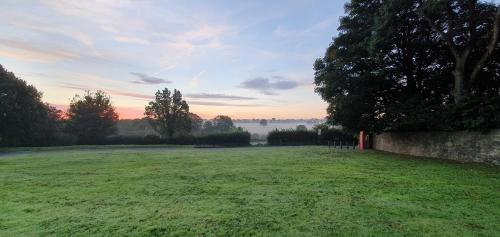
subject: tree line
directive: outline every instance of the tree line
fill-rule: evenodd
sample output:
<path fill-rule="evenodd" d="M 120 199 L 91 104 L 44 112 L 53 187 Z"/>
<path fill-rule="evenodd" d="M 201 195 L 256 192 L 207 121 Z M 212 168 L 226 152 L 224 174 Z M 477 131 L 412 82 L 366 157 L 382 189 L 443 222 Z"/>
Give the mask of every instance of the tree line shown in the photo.
<path fill-rule="evenodd" d="M 330 123 L 342 125 L 347 129 L 354 132 L 365 130 L 369 132 L 396 131 L 453 130 L 473 129 L 482 130 L 500 128 L 500 56 L 499 49 L 500 7 L 490 2 L 470 0 L 450 0 L 440 1 L 418 0 L 352 0 L 345 6 L 346 14 L 340 19 L 339 33 L 327 49 L 325 55 L 314 63 L 316 92 L 329 104 L 328 111 Z"/>
<path fill-rule="evenodd" d="M 82 95 L 75 95 L 71 100 L 67 111 L 62 111 L 42 101 L 42 93 L 25 81 L 16 77 L 13 73 L 6 70 L 0 64 L 0 146 L 39 146 L 85 144 L 106 144 L 109 137 L 117 132 L 117 124 L 119 117 L 112 104 L 110 96 L 100 90 L 93 92 L 87 91 Z M 229 116 L 220 115 L 211 120 L 205 121 L 197 115 L 190 112 L 188 103 L 183 99 L 180 91 L 176 90 L 171 91 L 166 88 L 156 92 L 154 100 L 149 102 L 145 109 L 145 118 L 159 135 L 158 141 L 166 142 L 170 139 L 192 135 L 238 132 L 243 133 L 242 128 L 236 128 Z M 222 141 L 228 137 L 211 135 L 196 140 L 202 140 L 206 143 L 211 143 L 207 139 Z M 246 134 L 236 134 L 239 144 L 244 143 Z"/>

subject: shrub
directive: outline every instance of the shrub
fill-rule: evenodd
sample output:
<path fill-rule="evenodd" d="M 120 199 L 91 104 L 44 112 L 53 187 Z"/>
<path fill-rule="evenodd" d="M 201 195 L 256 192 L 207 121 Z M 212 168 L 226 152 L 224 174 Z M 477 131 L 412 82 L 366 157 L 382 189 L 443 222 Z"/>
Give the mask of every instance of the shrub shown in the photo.
<path fill-rule="evenodd" d="M 102 144 L 111 145 L 141 145 L 160 144 L 165 143 L 165 141 L 158 136 L 154 135 L 140 136 L 134 135 L 131 135 L 127 136 L 111 136 L 107 138 L 106 139 Z"/>
<path fill-rule="evenodd" d="M 352 144 L 353 142 L 357 144 L 357 139 L 352 135 L 341 130 L 335 129 L 327 129 L 329 130 L 322 131 L 322 132 L 319 139 L 319 144 L 324 145 L 328 144 L 328 142 L 342 142 L 346 144 Z"/>
<path fill-rule="evenodd" d="M 223 133 L 211 134 L 199 136 L 195 136 L 188 134 L 184 134 L 175 136 L 167 139 L 163 139 L 158 136 L 154 135 L 142 136 L 113 136 L 109 137 L 105 140 L 103 144 L 115 145 L 122 144 L 120 145 L 135 144 L 139 145 L 160 144 L 192 145 L 200 145 L 223 146 L 246 146 L 250 145 L 250 134 L 247 132 L 243 132 L 239 131 L 237 132 Z"/>
<path fill-rule="evenodd" d="M 200 145 L 205 145 L 228 146 L 246 146 L 250 145 L 250 133 L 249 133 L 245 131 L 239 131 L 235 132 L 225 133 L 210 134 L 198 137 L 197 140 L 197 144 Z"/>
<path fill-rule="evenodd" d="M 185 145 L 193 145 L 197 144 L 196 140 L 197 140 L 195 136 L 188 134 L 181 134 L 183 135 L 178 135 L 171 138 L 167 139 L 166 143 L 168 144 Z"/>
<path fill-rule="evenodd" d="M 338 142 L 342 141 L 348 144 L 356 142 L 356 139 L 351 135 L 344 132 L 340 130 L 335 129 L 331 129 L 323 131 L 319 137 L 316 131 L 283 130 L 279 130 L 271 131 L 268 135 L 267 140 L 269 145 L 326 145 L 329 141 L 331 142 L 335 141 Z"/>
<path fill-rule="evenodd" d="M 267 139 L 269 145 L 310 145 L 317 144 L 318 140 L 317 135 L 315 131 L 293 130 L 277 130 L 271 131 L 268 135 Z"/>

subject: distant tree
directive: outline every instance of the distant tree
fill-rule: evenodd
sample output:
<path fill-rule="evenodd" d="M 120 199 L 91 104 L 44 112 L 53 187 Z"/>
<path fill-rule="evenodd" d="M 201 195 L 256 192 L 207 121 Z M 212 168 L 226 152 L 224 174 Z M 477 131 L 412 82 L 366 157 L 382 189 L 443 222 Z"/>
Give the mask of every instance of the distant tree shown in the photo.
<path fill-rule="evenodd" d="M 174 88 L 173 94 L 166 88 L 161 91 L 159 89 L 155 95 L 155 100 L 150 102 L 145 109 L 145 114 L 151 123 L 152 127 L 163 137 L 170 138 L 176 133 L 189 133 L 191 129 L 191 121 L 189 111 L 189 107 L 186 101 L 182 99 L 182 93 Z"/>
<path fill-rule="evenodd" d="M 205 122 L 203 126 L 203 133 L 222 133 L 234 131 L 243 131 L 243 129 L 235 127 L 233 122 L 231 118 L 228 116 L 223 115 L 219 115 L 214 118 Z"/>
<path fill-rule="evenodd" d="M 67 120 L 66 132 L 75 136 L 79 144 L 93 144 L 102 142 L 107 137 L 113 134 L 117 131 L 116 124 L 118 120 L 118 115 L 115 111 L 115 109 L 112 105 L 110 98 L 105 92 L 99 90 L 95 92 L 86 91 L 83 96 L 77 95 L 73 98 L 66 114 L 68 121 Z"/>
<path fill-rule="evenodd" d="M 316 131 L 317 131 L 321 130 L 322 132 L 326 131 L 331 127 L 327 124 L 325 123 L 321 123 L 316 125 L 312 128 Z"/>
<path fill-rule="evenodd" d="M 296 128 L 297 131 L 307 131 L 307 127 L 304 125 L 297 125 Z"/>
<path fill-rule="evenodd" d="M 236 129 L 232 120 L 229 116 L 221 115 L 217 115 L 212 121 L 214 129 L 215 130 L 219 132 L 226 132 Z"/>
<path fill-rule="evenodd" d="M 263 126 L 267 126 L 268 123 L 267 120 L 263 119 L 262 118 L 259 122 L 260 125 Z"/>
<path fill-rule="evenodd" d="M 206 121 L 205 121 L 203 125 L 203 132 L 206 133 L 212 133 L 214 131 L 214 127 L 212 121 L 210 120 Z"/>
<path fill-rule="evenodd" d="M 0 64 L 0 146 L 31 146 L 48 145 L 53 144 L 60 121 L 60 115 L 55 108 L 46 104 L 41 101 L 42 95 L 35 87 L 18 78 L 11 72 L 6 71 Z"/>
<path fill-rule="evenodd" d="M 203 119 L 199 116 L 198 115 L 193 113 L 189 113 L 189 115 L 191 122 L 191 131 L 192 133 L 196 133 L 201 131 L 203 127 Z"/>

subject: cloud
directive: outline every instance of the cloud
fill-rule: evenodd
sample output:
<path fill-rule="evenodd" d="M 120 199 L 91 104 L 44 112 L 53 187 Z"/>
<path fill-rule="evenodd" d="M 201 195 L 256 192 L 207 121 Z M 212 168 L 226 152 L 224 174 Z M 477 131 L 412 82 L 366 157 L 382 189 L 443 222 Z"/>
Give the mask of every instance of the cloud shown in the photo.
<path fill-rule="evenodd" d="M 101 90 L 111 95 L 122 96 L 130 97 L 143 100 L 150 100 L 154 99 L 154 96 L 150 95 L 143 94 L 131 92 L 117 91 L 117 90 L 98 88 L 94 88 L 86 86 L 84 86 L 72 83 L 61 83 L 60 87 L 64 88 L 75 89 L 75 90 L 90 91 Z"/>
<path fill-rule="evenodd" d="M 72 59 L 78 57 L 74 53 L 67 51 L 59 49 L 44 49 L 37 47 L 32 44 L 25 42 L 17 40 L 0 38 L 0 45 L 6 46 L 6 48 L 0 48 L 0 54 L 6 57 L 13 58 L 25 61 L 38 62 L 48 63 L 61 60 L 68 59 Z"/>
<path fill-rule="evenodd" d="M 279 24 L 273 32 L 273 35 L 276 37 L 286 38 L 289 37 L 300 37 L 307 36 L 314 32 L 323 31 L 327 29 L 332 27 L 333 24 L 337 21 L 337 17 L 333 17 L 329 17 L 308 27 L 304 29 L 288 29 L 280 25 Z"/>
<path fill-rule="evenodd" d="M 72 83 L 60 83 L 63 84 L 59 87 L 65 88 L 79 90 L 91 90 L 91 88 L 84 86 L 79 85 Z"/>
<path fill-rule="evenodd" d="M 198 87 L 198 86 L 200 82 L 200 78 L 204 75 L 206 74 L 206 70 L 202 70 L 189 81 L 189 86 L 190 88 L 194 88 Z"/>
<path fill-rule="evenodd" d="M 232 95 L 219 94 L 201 93 L 195 93 L 193 94 L 185 94 L 185 97 L 189 98 L 200 99 L 217 99 L 236 100 L 254 100 L 258 98 L 253 97 L 236 96 Z"/>
<path fill-rule="evenodd" d="M 139 93 L 127 92 L 112 90 L 104 90 L 107 92 L 113 95 L 125 96 L 135 98 L 137 99 L 152 100 L 154 99 L 154 96 L 150 95 L 140 94 Z"/>
<path fill-rule="evenodd" d="M 291 80 L 280 79 L 276 80 L 270 80 L 269 78 L 259 77 L 253 79 L 247 80 L 241 83 L 240 87 L 247 89 L 260 91 L 262 94 L 269 95 L 277 95 L 277 90 L 288 90 L 297 88 L 300 84 L 298 82 Z M 275 76 L 272 78 L 283 78 L 280 76 Z"/>
<path fill-rule="evenodd" d="M 201 93 L 199 94 L 186 94 L 185 97 L 193 99 L 216 99 L 239 100 L 253 100 L 257 98 L 249 97 L 235 96 L 220 94 L 215 94 Z M 251 107 L 264 106 L 259 104 L 234 104 L 222 102 L 204 101 L 199 101 L 195 100 L 193 101 L 189 100 L 189 104 L 192 105 L 216 106 L 239 107 Z M 100 89 L 101 90 L 111 95 L 131 97 L 136 99 L 147 100 L 154 100 L 154 95 L 149 95 L 131 92 L 127 92 L 114 90 L 110 89 L 104 89 Z M 87 91 L 87 90 L 92 91 L 99 89 L 97 88 L 93 88 L 72 83 L 63 82 L 65 83 L 61 83 L 60 87 L 78 90 Z"/>
<path fill-rule="evenodd" d="M 216 106 L 235 107 L 259 107 L 264 105 L 258 104 L 233 104 L 221 102 L 202 101 L 188 101 L 188 104 L 193 105 L 197 105 L 212 106 Z"/>
<path fill-rule="evenodd" d="M 141 84 L 159 84 L 168 83 L 172 83 L 172 81 L 171 81 L 156 77 L 147 75 L 142 73 L 135 72 L 131 72 L 129 73 L 139 78 L 139 81 L 132 81 L 132 83 Z"/>
<path fill-rule="evenodd" d="M 228 46 L 222 43 L 222 39 L 228 35 L 229 31 L 229 27 L 225 25 L 211 25 L 204 22 L 194 22 L 200 25 L 196 27 L 183 32 L 171 33 L 160 33 L 161 36 L 168 40 L 167 46 L 172 49 L 179 50 L 187 50 L 191 51 L 201 49 L 218 49 L 223 48 Z"/>
<path fill-rule="evenodd" d="M 119 36 L 115 37 L 115 40 L 124 43 L 130 43 L 144 45 L 148 45 L 151 43 L 148 40 L 135 37 Z"/>

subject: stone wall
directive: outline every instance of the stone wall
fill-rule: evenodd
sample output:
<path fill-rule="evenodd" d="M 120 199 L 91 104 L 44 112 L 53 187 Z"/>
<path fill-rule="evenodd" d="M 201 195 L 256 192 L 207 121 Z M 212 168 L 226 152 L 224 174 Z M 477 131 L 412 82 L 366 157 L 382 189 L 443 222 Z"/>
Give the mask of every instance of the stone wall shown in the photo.
<path fill-rule="evenodd" d="M 396 153 L 412 155 L 448 159 L 463 162 L 476 162 L 487 163 L 496 165 L 500 165 L 500 130 L 494 130 L 487 133 L 466 131 L 450 132 L 415 132 L 393 133 L 385 133 L 373 136 L 373 149 Z"/>

